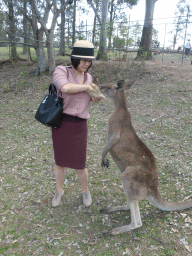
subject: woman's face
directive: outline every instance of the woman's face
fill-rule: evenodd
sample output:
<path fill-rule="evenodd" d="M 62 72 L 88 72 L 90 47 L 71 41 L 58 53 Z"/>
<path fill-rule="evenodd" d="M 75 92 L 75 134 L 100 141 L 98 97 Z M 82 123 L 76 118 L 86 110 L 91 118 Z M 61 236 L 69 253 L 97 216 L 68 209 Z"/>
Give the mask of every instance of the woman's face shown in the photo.
<path fill-rule="evenodd" d="M 91 65 L 92 61 L 90 60 L 85 60 L 81 59 L 79 65 L 77 66 L 77 70 L 80 72 L 86 72 L 90 65 Z"/>

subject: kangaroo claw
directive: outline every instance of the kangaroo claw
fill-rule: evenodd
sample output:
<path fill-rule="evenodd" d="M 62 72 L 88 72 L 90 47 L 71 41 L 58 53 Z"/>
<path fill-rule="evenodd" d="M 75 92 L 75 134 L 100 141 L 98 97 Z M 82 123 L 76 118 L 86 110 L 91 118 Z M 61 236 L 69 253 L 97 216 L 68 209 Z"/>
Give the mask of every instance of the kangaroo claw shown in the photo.
<path fill-rule="evenodd" d="M 107 159 L 105 160 L 103 160 L 101 164 L 101 167 L 105 167 L 109 168 L 109 160 Z"/>
<path fill-rule="evenodd" d="M 103 237 L 110 236 L 112 235 L 112 232 L 110 231 L 106 231 L 105 233 L 104 231 L 102 235 L 105 236 Z"/>
<path fill-rule="evenodd" d="M 100 213 L 108 213 L 108 211 L 105 207 L 104 209 L 100 209 Z"/>

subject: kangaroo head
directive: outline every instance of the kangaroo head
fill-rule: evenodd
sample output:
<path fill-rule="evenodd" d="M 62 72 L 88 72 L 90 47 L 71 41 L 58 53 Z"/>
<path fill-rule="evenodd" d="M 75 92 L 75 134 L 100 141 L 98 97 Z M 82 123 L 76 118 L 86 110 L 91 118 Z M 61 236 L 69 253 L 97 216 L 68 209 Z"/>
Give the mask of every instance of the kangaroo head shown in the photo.
<path fill-rule="evenodd" d="M 101 85 L 100 87 L 102 92 L 108 96 L 108 97 L 113 98 L 114 98 L 116 94 L 122 90 L 127 89 L 129 89 L 132 85 L 134 82 L 135 81 L 131 81 L 131 82 L 127 80 L 123 81 L 125 80 L 121 80 L 119 81 L 115 84 Z"/>

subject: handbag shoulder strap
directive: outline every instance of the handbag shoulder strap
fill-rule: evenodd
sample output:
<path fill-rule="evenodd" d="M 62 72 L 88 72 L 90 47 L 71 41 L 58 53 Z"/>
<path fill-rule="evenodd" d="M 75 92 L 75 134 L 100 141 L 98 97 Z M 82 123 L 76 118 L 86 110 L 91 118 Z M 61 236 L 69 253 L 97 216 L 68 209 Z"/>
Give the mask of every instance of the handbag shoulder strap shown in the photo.
<path fill-rule="evenodd" d="M 62 98 L 62 93 L 60 90 L 58 94 L 57 95 L 57 90 L 54 84 L 52 82 L 49 87 L 49 93 L 50 95 L 54 95 L 58 96 Z"/>
<path fill-rule="evenodd" d="M 57 91 L 55 85 L 52 83 L 50 83 L 49 88 L 49 94 L 51 94 L 52 95 L 57 93 Z"/>
<path fill-rule="evenodd" d="M 69 76 L 69 70 L 68 72 L 69 67 L 66 67 L 67 73 L 67 79 Z"/>

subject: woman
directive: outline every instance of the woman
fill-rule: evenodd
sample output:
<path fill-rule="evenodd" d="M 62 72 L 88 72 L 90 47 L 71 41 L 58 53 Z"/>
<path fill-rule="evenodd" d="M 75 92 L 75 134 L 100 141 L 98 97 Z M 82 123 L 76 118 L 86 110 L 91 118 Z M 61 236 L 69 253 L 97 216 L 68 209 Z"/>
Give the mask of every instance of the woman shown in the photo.
<path fill-rule="evenodd" d="M 190 54 L 191 44 L 190 43 L 190 39 L 188 39 L 188 40 L 185 47 L 185 56 L 187 59 Z"/>
<path fill-rule="evenodd" d="M 83 202 L 86 207 L 90 206 L 92 202 L 90 191 L 88 188 L 88 172 L 86 166 L 87 135 L 88 132 L 87 127 L 87 120 L 90 116 L 88 112 L 88 108 L 90 101 L 96 103 L 101 99 L 92 97 L 87 93 L 92 90 L 91 86 L 89 84 L 92 80 L 91 74 L 86 73 L 92 64 L 92 60 L 95 60 L 94 55 L 94 47 L 92 43 L 84 40 L 79 40 L 74 45 L 71 55 L 71 67 L 57 66 L 53 74 L 53 82 L 57 88 L 57 92 L 61 91 L 64 100 L 63 113 L 63 120 L 61 128 L 52 129 L 52 136 L 55 161 L 55 166 L 54 171 L 56 182 L 56 191 L 52 201 L 52 206 L 56 207 L 60 205 L 62 196 L 65 194 L 62 188 L 65 170 L 66 167 L 75 169 L 77 174 L 78 179 L 82 187 Z"/>

